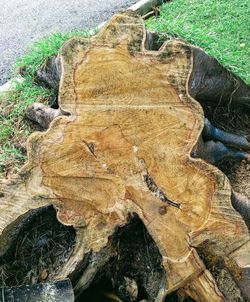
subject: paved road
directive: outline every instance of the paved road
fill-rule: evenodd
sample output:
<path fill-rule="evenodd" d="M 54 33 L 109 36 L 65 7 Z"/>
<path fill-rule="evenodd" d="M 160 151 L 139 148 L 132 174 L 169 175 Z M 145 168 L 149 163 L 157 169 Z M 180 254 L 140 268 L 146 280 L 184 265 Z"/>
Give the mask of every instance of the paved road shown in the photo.
<path fill-rule="evenodd" d="M 65 32 L 70 30 L 87 28 L 90 29 L 102 22 L 107 20 L 114 12 L 138 2 L 135 0 L 70 0 L 66 1 L 62 0 L 0 0 L 0 85 L 5 83 L 11 77 L 11 66 L 17 57 L 27 52 L 28 47 L 38 39 L 52 32 L 61 31 Z"/>

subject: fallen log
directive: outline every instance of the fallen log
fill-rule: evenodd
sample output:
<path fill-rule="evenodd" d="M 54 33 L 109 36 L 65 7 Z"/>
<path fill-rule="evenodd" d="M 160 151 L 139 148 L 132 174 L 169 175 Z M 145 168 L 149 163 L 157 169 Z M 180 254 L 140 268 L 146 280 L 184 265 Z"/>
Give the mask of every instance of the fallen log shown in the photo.
<path fill-rule="evenodd" d="M 19 175 L 7 186 L 0 200 L 0 258 L 5 255 L 24 219 L 28 219 L 35 210 L 51 205 L 57 209 L 57 218 L 64 226 L 73 226 L 76 232 L 72 254 L 59 269 L 54 279 L 70 277 L 74 285 L 76 295 L 81 298 L 91 286 L 95 286 L 103 282 L 115 290 L 123 301 L 163 301 L 167 295 L 176 295 L 187 301 L 249 301 L 250 236 L 244 220 L 232 207 L 230 182 L 221 171 L 201 159 L 194 159 L 190 155 L 200 136 L 204 122 L 204 116 L 200 105 L 191 97 L 188 84 L 192 74 L 194 53 L 193 48 L 180 41 L 165 42 L 158 51 L 146 51 L 145 46 L 146 32 L 141 18 L 131 12 L 116 14 L 95 37 L 89 38 L 73 38 L 63 46 L 60 55 L 62 70 L 59 95 L 59 107 L 70 115 L 57 117 L 51 124 L 47 132 L 33 134 L 28 141 L 28 162 Z"/>

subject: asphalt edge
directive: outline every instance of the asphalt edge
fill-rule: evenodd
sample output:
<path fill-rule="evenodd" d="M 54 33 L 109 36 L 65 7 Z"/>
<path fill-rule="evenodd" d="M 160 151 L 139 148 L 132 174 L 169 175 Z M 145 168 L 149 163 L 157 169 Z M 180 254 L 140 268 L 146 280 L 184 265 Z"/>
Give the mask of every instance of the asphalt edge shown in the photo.
<path fill-rule="evenodd" d="M 137 13 L 142 16 L 143 15 L 149 12 L 152 8 L 152 7 L 161 5 L 162 4 L 166 1 L 163 0 L 140 0 L 140 1 L 131 6 L 127 8 L 127 10 L 131 10 L 136 12 Z M 22 82 L 22 78 L 21 75 L 10 80 L 1 86 L 0 87 L 0 94 L 10 91 L 13 87 L 13 83 L 17 82 L 15 81 Z M 106 21 L 101 23 L 95 28 L 100 29 L 104 26 L 104 25 L 106 22 Z M 90 32 L 95 32 L 94 28 L 93 30 L 90 30 Z"/>

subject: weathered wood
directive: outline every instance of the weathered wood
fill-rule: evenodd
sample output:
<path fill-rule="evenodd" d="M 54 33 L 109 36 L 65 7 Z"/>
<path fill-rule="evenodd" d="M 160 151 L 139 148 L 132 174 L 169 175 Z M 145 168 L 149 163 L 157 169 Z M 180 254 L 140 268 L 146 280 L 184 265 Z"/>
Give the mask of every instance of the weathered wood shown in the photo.
<path fill-rule="evenodd" d="M 50 123 L 57 117 L 62 115 L 66 115 L 60 108 L 56 109 L 54 109 L 41 103 L 34 103 L 28 107 L 26 111 L 26 117 L 32 121 L 33 121 L 39 124 L 41 127 L 45 129 L 49 128 Z"/>
<path fill-rule="evenodd" d="M 232 280 L 237 296 L 243 281 L 242 296 L 249 300 L 249 292 L 243 275 L 244 269 L 250 266 L 248 242 L 250 238 L 246 225 L 241 217 L 231 206 L 231 188 L 228 180 L 222 172 L 200 159 L 194 159 L 189 155 L 197 142 L 203 127 L 204 116 L 200 105 L 189 96 L 188 85 L 193 66 L 193 48 L 179 41 L 171 41 L 163 45 L 159 51 L 147 51 L 144 46 L 146 34 L 142 20 L 131 12 L 116 14 L 95 37 L 89 38 L 74 38 L 65 44 L 61 50 L 62 76 L 60 85 L 59 104 L 62 111 L 70 113 L 69 117 L 59 117 L 54 120 L 46 133 L 33 133 L 28 142 L 29 161 L 17 179 L 7 186 L 0 204 L 1 215 L 0 220 L 0 252 L 11 239 L 11 229 L 18 226 L 19 219 L 33 209 L 52 204 L 57 208 L 59 221 L 66 225 L 72 225 L 77 231 L 75 251 L 57 276 L 64 277 L 72 274 L 87 253 L 98 253 L 107 247 L 110 239 L 117 228 L 127 224 L 129 215 L 136 212 L 159 249 L 165 274 L 165 280 L 152 301 L 163 301 L 165 295 L 179 288 L 198 301 L 234 301 L 226 298 L 225 286 L 220 286 L 214 274 L 207 269 L 214 260 L 221 259 Z M 88 284 L 93 278 L 93 269 L 89 266 L 89 275 L 82 284 Z M 212 260 L 207 252 L 212 251 Z M 244 264 L 241 257 L 244 253 Z"/>

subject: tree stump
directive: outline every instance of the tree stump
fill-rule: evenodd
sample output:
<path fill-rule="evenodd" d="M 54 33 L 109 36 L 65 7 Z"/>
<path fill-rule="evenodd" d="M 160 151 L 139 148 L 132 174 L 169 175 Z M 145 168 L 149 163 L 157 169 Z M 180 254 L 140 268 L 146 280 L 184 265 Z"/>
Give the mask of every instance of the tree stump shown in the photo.
<path fill-rule="evenodd" d="M 127 225 L 131 216 L 136 215 L 144 225 L 159 251 L 163 276 L 153 297 L 148 291 L 147 301 L 163 301 L 166 295 L 177 290 L 183 295 L 192 297 L 196 301 L 242 301 L 249 299 L 250 288 L 249 283 L 250 248 L 249 233 L 244 221 L 231 205 L 231 189 L 228 179 L 220 170 L 200 159 L 194 159 L 190 155 L 202 132 L 204 116 L 200 105 L 189 95 L 188 84 L 192 69 L 193 52 L 191 47 L 179 41 L 166 42 L 158 51 L 148 51 L 144 48 L 145 30 L 142 19 L 131 12 L 116 14 L 95 37 L 87 38 L 73 38 L 63 46 L 61 52 L 62 72 L 59 94 L 59 104 L 61 109 L 71 115 L 56 118 L 46 133 L 34 133 L 28 140 L 28 161 L 19 176 L 6 186 L 0 205 L 1 212 L 0 221 L 0 252 L 4 255 L 24 218 L 29 216 L 36 209 L 52 204 L 57 210 L 57 218 L 64 225 L 73 226 L 76 231 L 76 241 L 73 253 L 57 274 L 57 278 L 73 276 L 90 253 L 97 255 L 106 249 L 117 230 Z M 82 287 L 86 288 L 93 279 L 93 271 L 97 272 L 103 260 L 101 256 L 92 267 L 86 264 L 78 278 Z M 135 299 L 130 296 L 127 301 Z"/>

